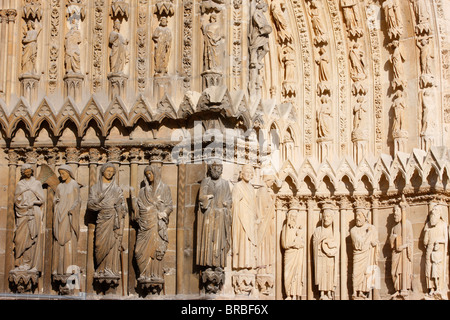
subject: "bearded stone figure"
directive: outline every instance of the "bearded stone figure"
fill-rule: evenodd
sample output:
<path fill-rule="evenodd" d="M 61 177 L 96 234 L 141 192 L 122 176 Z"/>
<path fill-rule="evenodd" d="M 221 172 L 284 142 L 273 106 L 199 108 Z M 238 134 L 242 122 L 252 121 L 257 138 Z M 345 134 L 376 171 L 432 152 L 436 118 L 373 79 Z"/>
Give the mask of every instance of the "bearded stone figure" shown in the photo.
<path fill-rule="evenodd" d="M 443 219 L 438 204 L 432 203 L 430 206 L 430 211 L 428 221 L 424 229 L 424 238 L 423 243 L 426 247 L 425 260 L 425 273 L 428 292 L 425 298 L 440 299 L 444 298 L 445 272 L 445 258 L 447 254 L 448 238 L 448 225 Z"/>
<path fill-rule="evenodd" d="M 224 280 L 224 269 L 226 265 L 226 257 L 231 245 L 231 218 L 232 197 L 229 182 L 221 177 L 224 165 L 214 162 L 208 166 L 208 176 L 202 180 L 199 193 L 199 210 L 197 214 L 197 251 L 196 262 L 198 266 L 206 267 L 202 274 L 206 291 L 210 293 L 217 293 L 220 289 Z"/>
<path fill-rule="evenodd" d="M 403 291 L 412 290 L 412 283 L 413 267 L 412 263 L 413 257 L 413 231 L 411 222 L 408 220 L 403 221 L 401 207 L 397 205 L 394 208 L 394 216 L 395 226 L 393 227 L 389 238 L 392 251 L 392 258 L 391 273 L 394 284 L 394 287 L 396 291 L 392 298 L 399 296 L 403 296 L 407 293 Z M 403 283 L 405 278 L 406 283 Z"/>
<path fill-rule="evenodd" d="M 105 163 L 100 169 L 100 174 L 97 183 L 92 186 L 90 190 L 87 208 L 98 213 L 96 222 L 94 247 L 96 266 L 94 277 L 101 281 L 104 278 L 119 280 L 120 276 L 120 252 L 122 251 L 123 221 L 127 210 L 122 190 L 117 184 L 115 180 L 116 169 L 113 163 Z"/>
<path fill-rule="evenodd" d="M 68 165 L 61 165 L 58 170 L 61 182 L 57 187 L 54 197 L 54 209 L 53 232 L 54 241 L 53 244 L 53 274 L 58 275 L 62 275 L 71 274 L 69 267 L 77 265 L 77 247 L 80 231 L 79 218 L 81 202 L 80 195 L 80 187 L 74 176 L 72 168 Z"/>
<path fill-rule="evenodd" d="M 139 271 L 138 283 L 151 285 L 164 283 L 163 263 L 163 259 L 168 247 L 168 235 L 167 231 L 169 220 L 169 216 L 173 209 L 172 198 L 170 188 L 161 180 L 161 168 L 155 165 L 149 165 L 144 169 L 145 181 L 144 179 L 145 186 L 141 188 L 135 203 L 135 219 L 139 226 L 137 233 L 135 252 L 135 256 Z"/>
<path fill-rule="evenodd" d="M 24 164 L 21 169 L 21 178 L 16 187 L 14 199 L 15 207 L 15 227 L 13 240 L 14 244 L 15 265 L 16 270 L 36 272 L 41 271 L 42 259 L 40 250 L 42 245 L 42 240 L 40 236 L 41 230 L 41 226 L 43 219 L 43 213 L 41 207 L 45 202 L 44 193 L 41 182 L 36 179 L 33 175 L 34 171 L 30 164 Z"/>
<path fill-rule="evenodd" d="M 372 281 L 375 280 L 372 273 L 373 269 L 377 264 L 378 248 L 378 237 L 376 228 L 368 222 L 368 210 L 364 208 L 356 208 L 356 225 L 350 231 L 350 235 L 352 240 L 353 250 L 353 293 L 352 297 L 354 300 L 361 299 L 368 299 L 370 291 L 372 288 Z"/>
<path fill-rule="evenodd" d="M 325 204 L 322 209 L 323 210 L 320 221 L 320 226 L 316 228 L 313 234 L 314 273 L 315 277 L 315 285 L 317 285 L 320 293 L 320 300 L 333 300 L 338 281 L 339 247 L 339 233 L 334 224 L 334 208 L 329 204 Z"/>

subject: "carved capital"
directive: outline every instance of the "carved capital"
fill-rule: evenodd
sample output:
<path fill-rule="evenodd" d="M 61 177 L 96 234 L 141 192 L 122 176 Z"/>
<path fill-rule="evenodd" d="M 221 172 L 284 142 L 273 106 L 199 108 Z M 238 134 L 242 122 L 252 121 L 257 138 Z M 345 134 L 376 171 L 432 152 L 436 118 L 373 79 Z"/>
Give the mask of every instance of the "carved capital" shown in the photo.
<path fill-rule="evenodd" d="M 98 163 L 101 157 L 101 155 L 98 149 L 94 148 L 90 148 L 92 149 L 89 149 L 89 159 L 90 163 Z"/>
<path fill-rule="evenodd" d="M 66 151 L 66 161 L 69 163 L 77 163 L 79 162 L 80 154 L 79 150 L 76 148 L 67 148 Z"/>
<path fill-rule="evenodd" d="M 40 0 L 24 0 L 23 14 L 23 18 L 27 20 L 36 20 L 40 21 L 42 17 L 43 11 Z"/>
<path fill-rule="evenodd" d="M 131 148 L 129 152 L 129 161 L 132 163 L 138 162 L 140 159 L 140 149 L 138 148 Z"/>
<path fill-rule="evenodd" d="M 19 154 L 14 150 L 8 150 L 8 157 L 9 165 L 17 165 L 20 158 Z"/>
<path fill-rule="evenodd" d="M 122 149 L 118 147 L 111 147 L 107 150 L 108 156 L 108 161 L 111 162 L 120 162 L 122 155 Z"/>
<path fill-rule="evenodd" d="M 26 159 L 26 163 L 32 164 L 36 164 L 38 160 L 39 156 L 38 152 L 36 150 L 32 150 L 27 152 L 26 153 L 25 155 Z"/>

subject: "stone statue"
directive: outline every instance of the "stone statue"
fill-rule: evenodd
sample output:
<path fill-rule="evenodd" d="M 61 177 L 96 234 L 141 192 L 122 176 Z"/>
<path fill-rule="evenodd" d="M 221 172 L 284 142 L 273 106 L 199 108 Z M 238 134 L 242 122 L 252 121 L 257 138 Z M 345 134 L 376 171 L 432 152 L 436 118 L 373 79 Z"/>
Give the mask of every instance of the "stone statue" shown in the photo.
<path fill-rule="evenodd" d="M 320 17 L 320 12 L 319 8 L 320 4 L 317 0 L 311 0 L 310 5 L 307 9 L 311 19 L 312 28 L 314 32 L 315 37 L 314 41 L 316 45 L 317 44 L 324 42 L 325 43 L 327 42 L 326 37 L 325 28 L 322 21 Z"/>
<path fill-rule="evenodd" d="M 317 119 L 318 137 L 321 138 L 329 137 L 331 133 L 331 126 L 332 116 L 331 107 L 328 98 L 324 97 L 322 97 L 321 101 L 322 103 L 320 107 L 317 111 Z"/>
<path fill-rule="evenodd" d="M 258 220 L 260 221 L 257 232 L 258 238 L 257 246 L 258 254 L 258 273 L 265 273 L 269 274 L 273 272 L 272 268 L 275 261 L 274 259 L 275 253 L 275 195 L 272 189 L 272 187 L 275 181 L 275 176 L 269 174 L 265 174 L 262 176 L 265 185 L 258 189 L 256 196 L 258 205 Z"/>
<path fill-rule="evenodd" d="M 352 296 L 354 300 L 359 299 L 367 299 L 371 289 L 371 282 L 375 280 L 372 272 L 377 265 L 378 249 L 378 237 L 376 228 L 368 222 L 368 210 L 360 207 L 356 209 L 356 225 L 350 230 L 350 234 L 353 246 L 353 294 Z"/>
<path fill-rule="evenodd" d="M 430 27 L 429 25 L 430 19 L 430 14 L 429 9 L 427 5 L 426 0 L 410 0 L 413 6 L 414 11 L 416 18 L 416 28 L 420 32 L 424 31 L 428 32 Z"/>
<path fill-rule="evenodd" d="M 303 275 L 304 245 L 304 232 L 298 221 L 298 211 L 293 210 L 288 213 L 286 222 L 283 226 L 281 233 L 281 246 L 284 250 L 283 263 L 284 274 L 283 276 L 285 291 L 287 297 L 286 300 L 299 300 L 302 293 L 303 283 Z"/>
<path fill-rule="evenodd" d="M 233 269 L 255 269 L 257 266 L 257 227 L 258 223 L 257 204 L 256 195 L 253 187 L 250 181 L 253 177 L 254 173 L 252 166 L 247 164 L 242 167 L 241 176 L 241 180 L 234 187 L 232 193 L 232 201 L 233 205 L 232 210 L 232 263 Z"/>
<path fill-rule="evenodd" d="M 288 24 L 287 19 L 285 13 L 286 8 L 286 4 L 281 0 L 272 1 L 270 5 L 270 11 L 277 33 L 277 40 L 279 44 L 286 44 L 292 42 L 292 36 L 288 30 Z"/>
<path fill-rule="evenodd" d="M 269 51 L 269 35 L 272 31 L 272 28 L 268 22 L 264 14 L 267 10 L 267 3 L 263 0 L 262 0 L 256 4 L 256 7 L 251 17 L 249 38 L 250 62 L 250 68 L 262 69 L 262 61 L 264 57 Z"/>
<path fill-rule="evenodd" d="M 434 56 L 431 50 L 432 50 L 429 38 L 425 37 L 417 40 L 417 45 L 420 50 L 420 66 L 422 75 L 432 75 L 432 67 Z"/>
<path fill-rule="evenodd" d="M 214 293 L 218 292 L 224 281 L 214 281 L 214 276 L 213 278 L 204 275 L 215 275 L 217 279 L 224 280 L 224 269 L 226 265 L 227 254 L 231 245 L 231 217 L 232 197 L 229 182 L 221 177 L 224 166 L 220 163 L 214 162 L 208 165 L 208 176 L 202 180 L 199 193 L 199 210 L 197 214 L 197 247 L 196 264 L 207 268 L 202 275 L 205 279 L 206 292 Z"/>
<path fill-rule="evenodd" d="M 406 107 L 402 91 L 397 91 L 394 97 L 393 107 L 394 113 L 394 117 L 392 129 L 393 133 L 398 133 L 403 131 L 404 130 L 404 126 L 405 116 L 404 114 Z"/>
<path fill-rule="evenodd" d="M 73 23 L 70 31 L 66 34 L 65 39 L 65 63 L 66 73 L 72 74 L 73 73 L 81 73 L 80 63 L 81 61 L 81 54 L 79 46 L 81 42 L 81 34 L 75 21 L 76 20 L 72 20 Z"/>
<path fill-rule="evenodd" d="M 351 68 L 351 76 L 352 80 L 356 82 L 367 78 L 365 67 L 364 57 L 364 53 L 360 48 L 360 46 L 356 41 L 352 46 L 349 53 L 349 57 Z"/>
<path fill-rule="evenodd" d="M 412 264 L 413 256 L 413 231 L 411 222 L 408 220 L 403 221 L 401 207 L 397 205 L 394 208 L 394 216 L 395 226 L 393 227 L 389 238 L 392 251 L 392 258 L 391 273 L 394 286 L 396 291 L 392 298 L 406 295 L 406 291 L 412 289 L 412 282 L 413 268 Z M 406 231 L 406 235 L 402 233 Z M 405 278 L 406 283 L 403 282 Z"/>
<path fill-rule="evenodd" d="M 320 292 L 320 300 L 330 300 L 334 299 L 334 294 L 338 283 L 339 249 L 339 233 L 334 224 L 334 208 L 329 204 L 325 204 L 322 209 L 320 222 L 320 226 L 316 228 L 313 234 L 314 273 L 314 282 Z"/>
<path fill-rule="evenodd" d="M 364 97 L 358 97 L 357 100 L 357 104 L 354 106 L 353 111 L 353 116 L 354 114 L 353 121 L 353 130 L 355 131 L 360 129 L 364 126 L 361 126 L 365 119 L 365 115 L 367 112 L 367 108 L 364 104 Z"/>
<path fill-rule="evenodd" d="M 429 218 L 424 229 L 424 236 L 423 243 L 426 248 L 425 265 L 425 273 L 428 292 L 426 296 L 428 298 L 441 299 L 447 294 L 443 291 L 445 284 L 445 258 L 447 253 L 448 237 L 448 226 L 442 217 L 437 203 L 430 203 L 430 209 Z"/>
<path fill-rule="evenodd" d="M 149 165 L 144 169 L 145 181 L 145 186 L 140 189 L 137 200 L 135 198 L 135 219 L 139 226 L 137 233 L 136 243 L 134 252 L 139 272 L 138 282 L 142 284 L 147 283 L 164 283 L 163 265 L 162 261 L 167 250 L 169 238 L 167 232 L 170 214 L 173 210 L 173 206 L 171 192 L 168 186 L 161 180 L 161 168 L 155 165 Z"/>
<path fill-rule="evenodd" d="M 53 249 L 53 274 L 62 275 L 71 274 L 69 267 L 78 265 L 77 259 L 77 247 L 80 231 L 80 222 L 79 222 L 81 202 L 80 193 L 80 187 L 74 176 L 72 168 L 68 165 L 61 165 L 58 170 L 61 182 L 57 187 L 54 197 L 53 238 L 54 236 Z"/>
<path fill-rule="evenodd" d="M 401 87 L 404 86 L 404 71 L 403 64 L 405 61 L 405 59 L 403 55 L 401 50 L 400 43 L 398 40 L 394 40 L 391 45 L 392 49 L 393 47 L 393 52 L 390 58 L 391 64 L 392 62 L 393 74 L 393 83 L 394 91 L 397 87 Z"/>
<path fill-rule="evenodd" d="M 166 25 L 168 25 L 167 17 L 161 17 L 159 26 L 155 29 L 152 38 L 155 44 L 154 53 L 155 73 L 161 75 L 167 74 L 168 70 L 168 65 L 170 56 L 172 40 L 172 34 L 170 28 Z"/>
<path fill-rule="evenodd" d="M 425 135 L 426 134 L 429 127 L 430 117 L 430 111 L 434 103 L 432 92 L 430 88 L 427 88 L 420 92 L 419 97 L 419 106 L 420 104 L 422 110 L 421 126 L 421 130 L 420 135 Z"/>
<path fill-rule="evenodd" d="M 111 48 L 110 57 L 109 62 L 110 60 L 110 71 L 113 73 L 123 73 L 125 64 L 128 62 L 128 56 L 127 49 L 128 41 L 120 33 L 120 29 L 121 25 L 120 20 L 115 20 L 113 25 L 113 29 L 109 36 L 109 44 Z"/>
<path fill-rule="evenodd" d="M 36 74 L 37 47 L 37 40 L 39 35 L 42 30 L 42 26 L 39 22 L 35 22 L 29 19 L 27 23 L 26 29 L 23 34 L 22 44 L 23 44 L 22 56 L 22 60 L 21 64 L 22 68 L 22 74 Z"/>
<path fill-rule="evenodd" d="M 389 38 L 394 39 L 398 39 L 402 35 L 403 31 L 403 26 L 401 18 L 401 14 L 397 0 L 386 0 L 382 5 L 383 10 L 386 18 L 386 22 L 388 27 L 388 32 Z"/>
<path fill-rule="evenodd" d="M 34 171 L 30 164 L 24 164 L 21 168 L 21 179 L 17 184 L 14 197 L 15 211 L 15 226 L 13 242 L 14 246 L 15 264 L 16 270 L 24 271 L 41 272 L 42 262 L 41 251 L 42 241 L 40 236 L 41 230 L 41 226 L 43 219 L 43 214 L 41 207 L 45 202 L 44 193 L 41 182 L 36 179 L 33 175 Z"/>
<path fill-rule="evenodd" d="M 340 0 L 345 22 L 347 29 L 348 32 L 353 36 L 362 36 L 362 30 L 360 26 L 359 15 L 358 16 L 357 5 L 357 1 L 355 0 Z"/>
<path fill-rule="evenodd" d="M 97 183 L 92 186 L 89 193 L 89 197 L 87 205 L 88 209 L 98 213 L 96 222 L 94 250 L 95 254 L 96 270 L 94 276 L 100 280 L 104 278 L 119 279 L 120 264 L 119 257 L 122 250 L 123 222 L 127 209 L 124 198 L 122 189 L 117 184 L 115 180 L 116 169 L 113 163 L 106 163 L 102 165 Z"/>
<path fill-rule="evenodd" d="M 208 23 L 201 28 L 204 38 L 204 51 L 203 55 L 204 67 L 204 71 L 211 71 L 220 73 L 221 71 L 223 58 L 223 44 L 225 38 L 223 34 L 223 28 L 220 23 L 218 23 L 216 14 L 212 14 Z"/>
<path fill-rule="evenodd" d="M 320 58 L 316 59 L 316 63 L 318 66 L 318 76 L 319 82 L 327 82 L 329 79 L 329 60 L 327 56 L 326 55 L 326 50 L 322 47 L 319 51 Z"/>

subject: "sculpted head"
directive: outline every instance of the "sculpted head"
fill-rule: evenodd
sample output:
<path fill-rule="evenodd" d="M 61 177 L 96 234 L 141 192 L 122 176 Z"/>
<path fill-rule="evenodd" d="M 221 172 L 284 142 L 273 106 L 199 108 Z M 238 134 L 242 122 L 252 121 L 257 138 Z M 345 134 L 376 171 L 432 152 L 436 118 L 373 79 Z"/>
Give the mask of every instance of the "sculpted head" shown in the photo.
<path fill-rule="evenodd" d="M 162 17 L 160 21 L 160 26 L 165 27 L 168 25 L 167 17 Z"/>
<path fill-rule="evenodd" d="M 400 206 L 396 205 L 394 208 L 394 221 L 397 223 L 401 222 L 402 218 L 402 215 Z"/>
<path fill-rule="evenodd" d="M 431 207 L 429 219 L 430 225 L 434 227 L 434 225 L 435 227 L 441 218 L 441 216 L 438 205 L 436 204 L 432 204 Z"/>
<path fill-rule="evenodd" d="M 289 211 L 287 217 L 287 225 L 292 228 L 296 226 L 297 220 L 297 213 L 299 213 L 295 210 L 291 210 L 293 211 Z"/>
<path fill-rule="evenodd" d="M 105 163 L 101 168 L 101 174 L 105 182 L 110 182 L 114 176 L 116 172 L 116 168 L 115 168 L 114 164 L 110 163 Z"/>
<path fill-rule="evenodd" d="M 358 208 L 356 211 L 356 226 L 360 227 L 364 225 L 366 223 L 367 219 L 367 215 L 368 213 L 366 209 L 362 208 Z"/>
<path fill-rule="evenodd" d="M 242 180 L 246 182 L 247 183 L 252 179 L 254 174 L 254 170 L 252 166 L 248 164 L 247 164 L 242 167 L 241 176 Z"/>
<path fill-rule="evenodd" d="M 322 215 L 322 222 L 324 227 L 328 227 L 332 225 L 333 221 L 333 215 L 334 213 L 332 209 L 330 208 L 325 208 Z"/>
<path fill-rule="evenodd" d="M 272 175 L 263 175 L 263 180 L 268 188 L 270 188 L 274 185 L 275 181 L 275 177 Z"/>
<path fill-rule="evenodd" d="M 214 162 L 208 166 L 208 170 L 210 175 L 213 180 L 215 180 L 219 179 L 222 174 L 223 170 L 223 166 L 222 164 L 217 162 Z"/>
<path fill-rule="evenodd" d="M 23 164 L 21 168 L 21 174 L 23 178 L 28 179 L 33 176 L 34 172 L 33 167 L 29 164 Z"/>

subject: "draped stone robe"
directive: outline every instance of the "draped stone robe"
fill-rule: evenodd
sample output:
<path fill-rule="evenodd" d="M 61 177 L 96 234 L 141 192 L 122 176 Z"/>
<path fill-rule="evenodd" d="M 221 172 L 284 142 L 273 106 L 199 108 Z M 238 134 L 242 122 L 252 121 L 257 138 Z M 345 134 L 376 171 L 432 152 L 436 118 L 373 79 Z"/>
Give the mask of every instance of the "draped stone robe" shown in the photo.
<path fill-rule="evenodd" d="M 135 251 L 135 256 L 140 275 L 138 279 L 154 279 L 163 280 L 162 260 L 168 247 L 168 238 L 167 227 L 169 220 L 169 215 L 173 210 L 171 192 L 168 186 L 161 181 L 155 174 L 154 184 L 150 185 L 148 184 L 144 187 L 140 189 L 137 201 L 137 206 L 139 214 L 137 219 L 139 226 L 136 242 Z"/>
<path fill-rule="evenodd" d="M 285 223 L 282 229 L 281 236 L 281 245 L 284 250 L 284 284 L 287 296 L 293 297 L 302 295 L 303 279 L 303 263 L 304 251 L 303 240 L 304 242 L 302 231 L 296 226 L 291 226 L 287 223 Z"/>
<path fill-rule="evenodd" d="M 54 209 L 53 232 L 54 239 L 53 248 L 53 267 L 52 269 L 54 274 L 62 274 L 71 273 L 69 266 L 77 266 L 77 245 L 80 231 L 79 220 L 80 207 L 81 203 L 80 194 L 80 187 L 77 181 L 72 179 L 67 183 L 60 183 L 57 187 L 54 198 Z"/>
<path fill-rule="evenodd" d="M 390 242 L 392 250 L 392 258 L 391 273 L 394 284 L 395 290 L 398 291 L 402 290 L 402 285 L 403 263 L 406 263 L 406 289 L 411 289 L 413 269 L 412 263 L 413 255 L 413 231 L 411 222 L 408 220 L 406 220 L 406 235 L 402 236 L 402 222 L 397 223 L 393 228 L 391 232 L 390 238 Z M 403 250 L 397 249 L 401 246 L 407 244 L 406 253 L 406 260 L 404 260 L 403 254 Z"/>
<path fill-rule="evenodd" d="M 443 288 L 445 271 L 445 261 L 441 261 L 440 274 L 432 274 L 433 265 L 432 260 L 432 255 L 434 248 L 435 243 L 439 243 L 439 247 L 438 254 L 442 257 L 446 257 L 447 252 L 448 238 L 448 232 L 446 223 L 442 220 L 440 220 L 433 228 L 428 222 L 425 228 L 425 233 L 423 242 L 426 248 L 425 265 L 425 272 L 427 287 L 429 289 L 435 289 L 440 292 Z M 437 275 L 440 279 L 439 287 L 435 281 Z"/>
<path fill-rule="evenodd" d="M 197 250 L 196 261 L 197 265 L 224 268 L 226 263 L 226 256 L 230 248 L 231 236 L 231 218 L 232 197 L 229 182 L 221 178 L 214 180 L 208 177 L 201 181 L 199 196 L 199 210 L 197 216 L 198 220 L 197 229 Z M 208 199 L 207 195 L 213 195 L 213 199 Z"/>
<path fill-rule="evenodd" d="M 257 267 L 257 251 L 256 247 L 257 243 L 257 228 L 256 224 L 257 218 L 257 205 L 256 196 L 252 184 L 241 181 L 234 186 L 232 193 L 233 204 L 232 241 L 232 264 L 234 269 L 252 269 Z"/>
<path fill-rule="evenodd" d="M 107 276 L 111 274 L 115 276 L 119 276 L 120 266 L 120 254 L 123 231 L 123 220 L 126 210 L 122 189 L 116 183 L 114 177 L 111 182 L 107 184 L 102 182 L 102 177 L 100 176 L 99 181 L 91 187 L 88 203 L 88 209 L 98 212 L 95 231 L 95 258 L 97 266 L 96 272 L 100 274 L 106 271 Z"/>
<path fill-rule="evenodd" d="M 313 236 L 313 249 L 314 259 L 315 283 L 318 287 L 319 291 L 335 291 L 337 285 L 339 256 L 338 258 L 339 248 L 339 240 L 338 235 L 334 234 L 333 227 L 328 227 L 320 226 L 315 229 Z"/>
<path fill-rule="evenodd" d="M 378 237 L 376 228 L 372 225 L 366 222 L 363 226 L 360 227 L 356 226 L 351 229 L 350 234 L 353 246 L 353 273 L 352 277 L 353 281 L 353 290 L 356 291 L 369 292 L 372 278 L 371 267 L 376 265 L 378 250 Z M 377 245 L 372 246 L 373 242 Z"/>
<path fill-rule="evenodd" d="M 126 48 L 127 42 L 123 36 L 117 31 L 111 31 L 109 39 L 109 43 L 111 46 L 110 60 L 110 64 L 111 72 L 116 73 L 121 73 L 124 71 L 124 67 L 127 61 L 127 50 Z"/>
<path fill-rule="evenodd" d="M 32 204 L 35 202 L 45 203 L 44 193 L 41 182 L 37 180 L 33 176 L 28 179 L 23 179 L 18 182 L 15 192 L 15 229 L 13 242 L 15 246 L 14 252 L 15 254 L 15 266 L 27 269 L 35 269 L 40 272 L 42 263 L 41 250 L 42 242 L 39 236 L 41 229 L 43 214 L 40 206 Z"/>
<path fill-rule="evenodd" d="M 266 185 L 257 190 L 258 216 L 260 223 L 258 226 L 258 241 L 257 245 L 258 255 L 258 267 L 267 267 L 274 264 L 275 248 L 275 197 L 273 192 Z"/>

